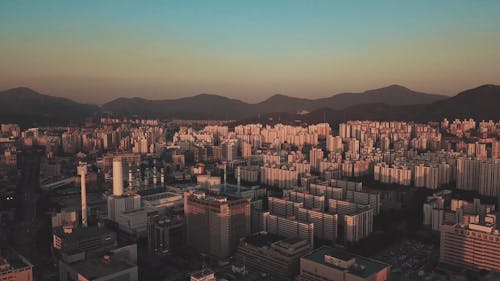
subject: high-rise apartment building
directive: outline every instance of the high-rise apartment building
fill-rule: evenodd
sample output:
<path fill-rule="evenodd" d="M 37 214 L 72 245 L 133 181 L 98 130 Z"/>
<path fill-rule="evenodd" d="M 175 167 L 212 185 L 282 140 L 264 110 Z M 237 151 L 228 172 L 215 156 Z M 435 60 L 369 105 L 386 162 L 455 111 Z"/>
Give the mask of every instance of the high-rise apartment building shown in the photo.
<path fill-rule="evenodd" d="M 309 161 L 311 165 L 311 167 L 315 170 L 319 170 L 319 167 L 320 163 L 323 159 L 324 155 L 323 151 L 319 148 L 312 148 L 309 153 Z"/>
<path fill-rule="evenodd" d="M 280 168 L 280 167 L 273 165 L 269 165 L 267 164 L 261 167 L 261 172 L 260 176 L 261 183 L 272 186 L 278 187 L 284 189 L 290 189 L 298 184 L 298 172 L 293 166 L 289 167 L 284 166 Z"/>
<path fill-rule="evenodd" d="M 373 209 L 369 208 L 365 209 L 359 209 L 353 212 L 348 213 L 343 216 L 344 238 L 347 242 L 355 242 L 367 237 L 373 230 Z"/>
<path fill-rule="evenodd" d="M 481 160 L 466 158 L 459 158 L 457 161 L 457 188 L 459 189 L 475 191 L 482 195 L 495 197 L 500 194 L 500 160 L 496 159 Z"/>

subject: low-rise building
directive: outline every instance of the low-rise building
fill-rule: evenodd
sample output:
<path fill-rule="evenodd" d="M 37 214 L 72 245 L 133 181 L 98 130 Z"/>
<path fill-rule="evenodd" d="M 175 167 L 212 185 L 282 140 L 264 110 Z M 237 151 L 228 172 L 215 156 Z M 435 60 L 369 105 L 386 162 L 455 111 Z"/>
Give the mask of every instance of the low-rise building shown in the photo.
<path fill-rule="evenodd" d="M 300 263 L 300 271 L 299 280 L 304 281 L 385 281 L 389 280 L 390 272 L 390 265 L 368 258 L 352 254 L 343 250 L 326 246 L 322 246 L 301 258 Z"/>
<path fill-rule="evenodd" d="M 296 238 L 285 238 L 281 236 L 264 233 L 259 233 L 245 238 L 241 241 L 236 254 L 236 257 L 244 262 L 246 268 L 268 274 L 281 280 L 291 280 L 299 271 L 299 263 L 300 257 L 311 251 L 311 246 L 307 240 Z"/>

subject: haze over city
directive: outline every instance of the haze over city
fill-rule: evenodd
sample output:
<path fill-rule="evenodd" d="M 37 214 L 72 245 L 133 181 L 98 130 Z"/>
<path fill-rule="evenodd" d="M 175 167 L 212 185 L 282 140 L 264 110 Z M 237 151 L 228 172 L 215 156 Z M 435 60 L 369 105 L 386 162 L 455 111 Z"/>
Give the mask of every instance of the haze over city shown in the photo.
<path fill-rule="evenodd" d="M 397 1 L 259 1 L 84 1 L 0 1 L 0 280 L 24 281 L 500 281 L 500 1 L 487 0 Z"/>
<path fill-rule="evenodd" d="M 362 2 L 316 1 L 151 1 L 144 3 L 133 1 L 98 1 L 72 2 L 52 1 L 4 1 L 0 6 L 0 51 L 2 63 L 0 67 L 0 89 L 26 86 L 48 94 L 70 98 L 80 102 L 102 104 L 119 97 L 140 97 L 154 99 L 167 99 L 191 96 L 202 93 L 217 94 L 250 102 L 259 102 L 274 94 L 318 98 L 344 92 L 357 92 L 397 84 L 419 91 L 452 96 L 462 90 L 489 83 L 500 84 L 500 20 L 498 16 L 500 1 L 372 1 Z"/>

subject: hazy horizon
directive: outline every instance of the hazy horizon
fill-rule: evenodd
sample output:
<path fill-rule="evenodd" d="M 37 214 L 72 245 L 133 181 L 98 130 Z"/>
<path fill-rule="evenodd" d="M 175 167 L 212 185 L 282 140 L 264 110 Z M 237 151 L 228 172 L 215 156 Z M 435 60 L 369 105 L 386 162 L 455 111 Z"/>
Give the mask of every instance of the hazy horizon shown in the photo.
<path fill-rule="evenodd" d="M 141 97 L 149 99 L 172 99 L 205 93 L 214 94 L 256 103 L 276 94 L 307 98 L 319 98 L 345 92 L 358 92 L 398 84 L 420 92 L 449 95 L 485 84 L 500 84 L 500 19 L 497 15 L 500 5 L 499 1 L 420 1 L 412 4 L 394 1 L 359 3 L 324 1 L 188 2 L 155 1 L 144 3 L 125 1 L 90 1 L 81 3 L 61 1 L 5 1 L 0 6 L 0 30 L 2 62 L 0 66 L 0 89 L 25 86 L 47 94 L 69 98 L 80 102 L 101 104 L 118 97 Z"/>

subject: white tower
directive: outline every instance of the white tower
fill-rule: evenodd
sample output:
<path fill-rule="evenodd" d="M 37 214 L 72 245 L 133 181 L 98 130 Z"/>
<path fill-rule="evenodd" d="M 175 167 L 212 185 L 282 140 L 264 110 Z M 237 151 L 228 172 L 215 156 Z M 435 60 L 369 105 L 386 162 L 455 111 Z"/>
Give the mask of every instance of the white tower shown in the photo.
<path fill-rule="evenodd" d="M 114 158 L 113 159 L 113 195 L 117 196 L 121 196 L 123 193 L 123 167 L 122 160 L 120 157 L 116 157 Z"/>
<path fill-rule="evenodd" d="M 77 174 L 80 175 L 81 185 L 81 212 L 82 225 L 83 227 L 87 227 L 87 212 L 86 191 L 86 181 L 87 167 L 87 163 L 85 162 L 79 162 L 77 169 Z"/>

